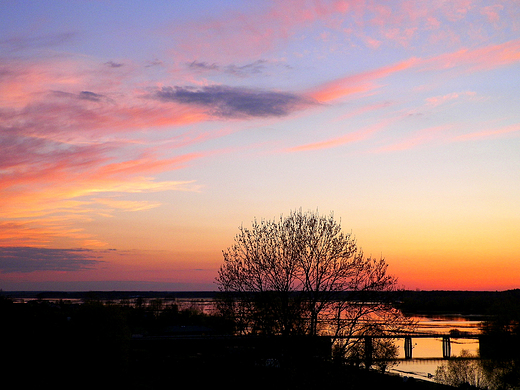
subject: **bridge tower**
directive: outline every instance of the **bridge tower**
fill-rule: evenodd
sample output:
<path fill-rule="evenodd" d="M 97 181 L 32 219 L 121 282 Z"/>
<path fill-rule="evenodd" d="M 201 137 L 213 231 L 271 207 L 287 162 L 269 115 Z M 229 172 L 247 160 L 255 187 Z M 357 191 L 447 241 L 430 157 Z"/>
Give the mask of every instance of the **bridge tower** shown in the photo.
<path fill-rule="evenodd" d="M 448 336 L 443 336 L 442 342 L 443 354 L 443 358 L 445 359 L 449 359 L 451 356 L 451 344 L 450 337 Z"/>
<path fill-rule="evenodd" d="M 412 343 L 412 338 L 408 336 L 404 338 L 404 345 L 405 359 L 412 359 L 412 348 L 413 350 Z"/>

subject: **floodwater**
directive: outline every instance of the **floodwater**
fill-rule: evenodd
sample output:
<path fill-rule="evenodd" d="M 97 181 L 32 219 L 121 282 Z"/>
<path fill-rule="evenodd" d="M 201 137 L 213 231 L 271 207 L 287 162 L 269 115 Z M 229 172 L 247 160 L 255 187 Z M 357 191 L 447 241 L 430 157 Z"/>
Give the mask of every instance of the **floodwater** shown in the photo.
<path fill-rule="evenodd" d="M 412 345 L 413 347 L 411 360 L 399 360 L 397 365 L 393 366 L 389 371 L 405 376 L 413 377 L 426 380 L 433 380 L 437 367 L 444 363 L 443 354 L 442 338 L 412 338 Z M 461 334 L 479 335 L 481 320 L 477 318 L 458 316 L 415 316 L 413 317 L 417 322 L 417 327 L 416 332 L 420 333 L 443 334 L 447 335 L 457 333 Z M 479 344 L 478 339 L 472 339 L 456 338 L 456 336 L 451 336 L 451 356 L 459 356 L 462 350 L 467 350 L 473 355 L 478 355 Z M 404 359 L 404 339 L 397 339 L 396 342 L 399 348 L 399 359 Z"/>

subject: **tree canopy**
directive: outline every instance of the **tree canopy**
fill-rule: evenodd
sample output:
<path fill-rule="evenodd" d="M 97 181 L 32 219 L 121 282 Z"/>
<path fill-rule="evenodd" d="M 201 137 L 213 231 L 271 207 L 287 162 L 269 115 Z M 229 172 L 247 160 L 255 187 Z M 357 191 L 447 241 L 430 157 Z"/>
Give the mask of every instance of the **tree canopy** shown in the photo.
<path fill-rule="evenodd" d="M 375 294 L 396 289 L 398 279 L 388 274 L 385 260 L 365 256 L 351 233 L 344 233 L 332 214 L 324 216 L 317 212 L 297 210 L 276 220 L 254 220 L 250 228 L 241 226 L 232 246 L 223 251 L 224 262 L 220 268 L 216 279 L 219 289 L 223 294 L 222 308 L 235 318 L 238 332 L 255 334 L 306 335 L 326 334 L 344 339 L 349 336 L 382 332 L 403 325 L 403 316 Z"/>

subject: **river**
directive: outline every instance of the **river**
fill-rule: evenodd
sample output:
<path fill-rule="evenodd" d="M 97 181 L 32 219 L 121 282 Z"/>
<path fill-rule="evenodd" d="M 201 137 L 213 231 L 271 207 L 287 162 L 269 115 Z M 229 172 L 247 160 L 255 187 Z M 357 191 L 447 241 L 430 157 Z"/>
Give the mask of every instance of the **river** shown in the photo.
<path fill-rule="evenodd" d="M 433 380 L 437 367 L 444 363 L 443 356 L 443 351 L 442 338 L 412 338 L 412 359 L 408 360 L 404 360 L 404 339 L 397 339 L 399 350 L 399 361 L 389 371 L 400 375 L 412 377 L 425 380 Z M 412 316 L 417 322 L 417 327 L 416 332 L 421 333 L 444 334 L 456 333 L 468 335 L 478 335 L 480 332 L 480 325 L 482 320 L 477 317 L 451 316 Z M 462 350 L 467 350 L 473 355 L 477 355 L 479 346 L 478 339 L 468 339 L 452 337 L 450 340 L 451 348 L 451 356 L 459 356 Z"/>

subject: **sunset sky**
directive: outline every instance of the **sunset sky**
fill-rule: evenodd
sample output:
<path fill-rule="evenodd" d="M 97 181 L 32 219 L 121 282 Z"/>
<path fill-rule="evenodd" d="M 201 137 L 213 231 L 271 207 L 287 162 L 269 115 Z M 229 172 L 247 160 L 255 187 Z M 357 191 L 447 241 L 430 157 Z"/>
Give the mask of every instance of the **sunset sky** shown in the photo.
<path fill-rule="evenodd" d="M 333 213 L 346 233 L 352 233 L 366 255 L 384 258 L 405 289 L 498 290 L 520 288 L 520 0 L 484 0 L 206 1 L 18 1 L 4 0 L 0 4 L 0 290 L 216 290 L 214 280 L 222 260 L 222 251 L 231 245 L 240 225 L 248 226 L 253 219 L 273 219 L 297 209 Z"/>

